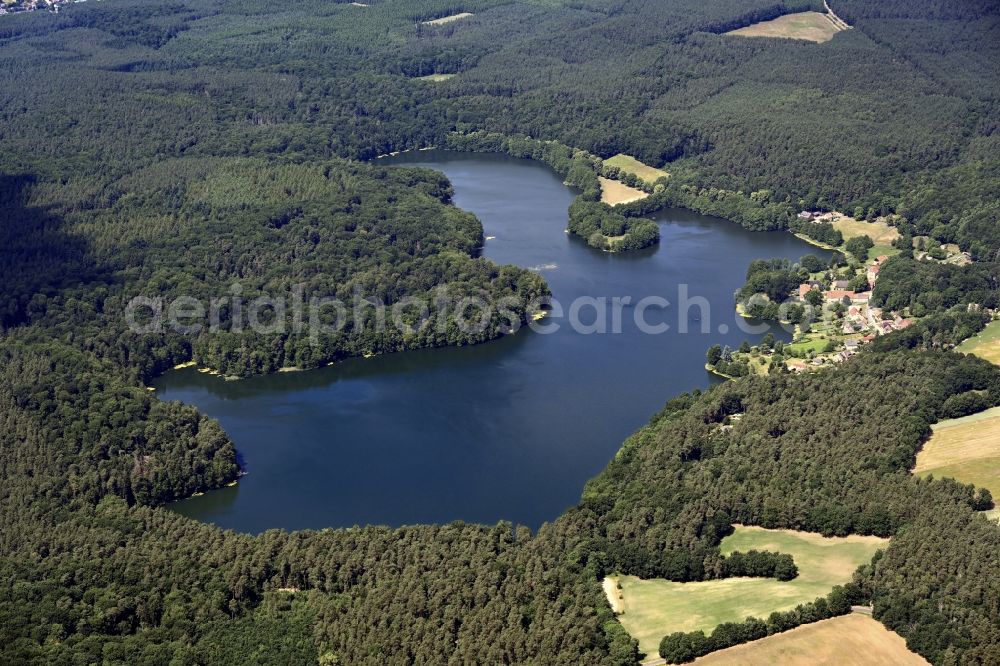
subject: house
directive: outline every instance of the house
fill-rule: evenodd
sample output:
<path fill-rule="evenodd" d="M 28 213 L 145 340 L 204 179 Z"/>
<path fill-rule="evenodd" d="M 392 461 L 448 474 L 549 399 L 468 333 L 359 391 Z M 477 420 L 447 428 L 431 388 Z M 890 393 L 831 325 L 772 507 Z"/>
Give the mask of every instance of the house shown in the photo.
<path fill-rule="evenodd" d="M 842 326 L 842 334 L 849 335 L 855 333 L 855 327 L 853 322 L 849 321 L 845 321 Z"/>
<path fill-rule="evenodd" d="M 800 299 L 804 299 L 808 293 L 814 289 L 815 285 L 811 283 L 804 283 L 799 285 L 798 294 Z"/>
<path fill-rule="evenodd" d="M 786 361 L 786 365 L 792 372 L 802 372 L 807 371 L 809 367 L 807 363 L 799 359 L 789 359 Z"/>
<path fill-rule="evenodd" d="M 871 292 L 870 291 L 866 292 L 858 292 L 854 294 L 851 298 L 852 303 L 859 305 L 866 305 L 869 303 L 871 296 Z"/>
<path fill-rule="evenodd" d="M 837 280 L 832 283 L 832 290 L 847 290 L 850 284 L 848 280 Z"/>
<path fill-rule="evenodd" d="M 856 352 L 860 344 L 860 341 L 856 339 L 849 339 L 845 341 L 845 350 L 852 352 Z"/>
<path fill-rule="evenodd" d="M 876 263 L 868 267 L 867 272 L 867 278 L 870 286 L 874 286 L 879 274 L 880 270 L 880 263 Z"/>
<path fill-rule="evenodd" d="M 855 292 L 841 289 L 834 289 L 824 293 L 824 298 L 828 303 L 841 302 L 844 298 L 851 299 L 855 296 Z"/>

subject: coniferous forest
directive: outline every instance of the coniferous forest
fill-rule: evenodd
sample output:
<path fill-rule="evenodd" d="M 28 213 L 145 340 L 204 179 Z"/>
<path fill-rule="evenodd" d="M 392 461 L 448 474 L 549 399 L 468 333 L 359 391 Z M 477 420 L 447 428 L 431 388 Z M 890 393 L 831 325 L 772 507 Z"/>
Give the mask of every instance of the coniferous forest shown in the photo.
<path fill-rule="evenodd" d="M 688 581 L 728 577 L 751 565 L 721 557 L 718 545 L 736 523 L 894 539 L 837 597 L 874 606 L 874 616 L 935 665 L 1000 663 L 1000 530 L 976 512 L 994 506 L 989 492 L 945 479 L 916 480 L 908 472 L 934 421 L 1000 404 L 1000 368 L 949 349 L 987 323 L 978 309 L 1000 306 L 1000 7 L 988 0 L 833 0 L 834 11 L 854 27 L 824 44 L 724 36 L 728 30 L 823 4 L 793 0 L 370 0 L 369 6 L 333 1 L 109 0 L 0 19 L 0 662 L 63 664 L 319 663 L 324 664 L 636 664 L 637 646 L 614 617 L 599 584 L 607 571 Z M 582 192 L 569 221 L 581 235 L 629 236 L 636 247 L 656 241 L 645 215 L 662 206 L 683 206 L 760 230 L 789 229 L 801 209 L 842 210 L 862 220 L 893 214 L 902 235 L 958 244 L 975 262 L 963 267 L 916 261 L 908 251 L 886 263 L 872 299 L 888 308 L 917 307 L 928 316 L 833 370 L 801 376 L 748 377 L 670 399 L 583 490 L 579 504 L 534 532 L 518 525 L 437 524 L 237 535 L 163 510 L 167 502 L 230 483 L 240 474 L 234 444 L 218 424 L 191 407 L 160 401 L 144 387 L 153 376 L 191 359 L 235 377 L 317 366 L 351 356 L 490 341 L 511 322 L 492 320 L 476 335 L 454 326 L 456 301 L 471 294 L 509 300 L 517 321 L 549 290 L 539 274 L 479 257 L 484 234 L 479 220 L 451 205 L 452 186 L 440 173 L 369 162 L 380 154 L 432 146 L 484 151 L 496 137 L 508 137 L 492 149 L 543 159 Z M 377 333 L 359 324 L 315 340 L 293 333 L 133 334 L 125 326 L 125 305 L 137 294 L 212 296 L 239 285 L 243 294 L 370 295 L 390 304 L 452 288 L 427 315 L 437 324 L 412 333 Z M 612 209 L 596 202 L 594 161 L 624 152 L 671 174 L 646 200 Z M 474 16 L 438 26 L 423 22 L 460 12 Z"/>

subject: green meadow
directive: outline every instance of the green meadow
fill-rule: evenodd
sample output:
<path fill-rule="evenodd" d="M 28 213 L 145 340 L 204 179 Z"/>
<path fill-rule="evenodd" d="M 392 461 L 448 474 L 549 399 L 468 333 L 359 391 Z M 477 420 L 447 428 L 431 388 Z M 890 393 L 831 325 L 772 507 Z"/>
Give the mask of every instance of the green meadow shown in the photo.
<path fill-rule="evenodd" d="M 849 582 L 854 571 L 861 565 L 870 561 L 876 551 L 889 543 L 887 539 L 865 536 L 830 538 L 811 533 L 743 526 L 736 526 L 736 532 L 722 541 L 721 550 L 724 555 L 737 551 L 764 550 L 792 554 L 799 571 L 798 577 L 786 582 L 761 578 L 739 578 L 683 583 L 658 579 L 645 580 L 630 576 L 614 577 L 620 585 L 621 605 L 625 611 L 618 617 L 627 631 L 639 641 L 641 651 L 655 656 L 661 638 L 670 632 L 702 630 L 709 632 L 720 623 L 741 621 L 750 615 L 764 619 L 772 612 L 787 610 L 825 595 L 836 585 Z"/>

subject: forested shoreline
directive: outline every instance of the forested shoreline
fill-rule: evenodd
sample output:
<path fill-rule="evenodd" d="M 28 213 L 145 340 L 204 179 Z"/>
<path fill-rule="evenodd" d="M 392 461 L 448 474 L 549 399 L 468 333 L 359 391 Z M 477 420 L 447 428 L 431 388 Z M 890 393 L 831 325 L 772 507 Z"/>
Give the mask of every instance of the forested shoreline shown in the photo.
<path fill-rule="evenodd" d="M 474 152 L 499 153 L 543 162 L 565 178 L 565 184 L 580 191 L 569 210 L 568 231 L 584 239 L 593 248 L 613 252 L 620 252 L 641 249 L 659 243 L 659 227 L 650 219 L 637 217 L 631 209 L 602 203 L 599 177 L 604 171 L 602 160 L 598 156 L 554 142 L 539 141 L 523 137 L 510 137 L 493 133 L 472 133 L 468 134 L 450 134 L 445 145 L 450 149 Z"/>
<path fill-rule="evenodd" d="M 1000 369 L 946 350 L 984 325 L 975 307 L 997 306 L 1000 63 L 995 4 L 836 0 L 834 9 L 854 27 L 825 44 L 731 38 L 719 33 L 814 3 L 504 0 L 262 3 L 221 0 L 111 0 L 0 20 L 0 468 L 0 659 L 6 663 L 318 663 L 322 664 L 553 663 L 636 664 L 637 648 L 605 602 L 599 580 L 608 571 L 689 582 L 733 575 L 717 547 L 733 524 L 894 537 L 883 555 L 855 575 L 849 597 L 874 603 L 874 615 L 934 664 L 991 663 L 1000 659 L 1000 531 L 975 511 L 993 505 L 989 493 L 945 479 L 917 480 L 907 473 L 932 424 L 968 404 L 1000 405 Z M 515 299 L 519 318 L 548 289 L 537 273 L 481 259 L 482 225 L 451 205 L 451 185 L 438 173 L 363 163 L 378 155 L 433 145 L 478 149 L 502 140 L 504 152 L 540 157 L 582 192 L 569 223 L 594 246 L 620 236 L 637 246 L 655 242 L 646 215 L 662 206 L 682 206 L 761 230 L 793 229 L 800 209 L 844 210 L 861 220 L 895 214 L 901 234 L 957 244 L 976 262 L 964 269 L 902 258 L 888 265 L 873 297 L 889 307 L 918 306 L 933 315 L 835 369 L 809 376 L 750 377 L 672 399 L 585 488 L 579 504 L 534 533 L 519 525 L 453 525 L 237 534 L 182 518 L 158 505 L 233 481 L 238 473 L 234 444 L 216 422 L 183 405 L 158 401 L 143 385 L 154 375 L 189 358 L 235 376 L 317 366 L 349 356 L 490 340 L 504 332 L 500 320 L 469 336 L 449 318 L 463 295 Z M 247 298 L 293 291 L 349 299 L 359 292 L 391 304 L 449 285 L 454 295 L 422 333 L 375 335 L 363 326 L 314 341 L 295 333 L 130 334 L 122 316 L 133 295 L 217 297 L 237 285 Z M 622 152 L 670 172 L 640 201 L 611 208 L 598 203 L 600 160 Z M 460 12 L 473 16 L 438 26 L 422 22 Z M 808 621 L 816 609 L 772 624 Z M 456 75 L 439 83 L 418 78 L 431 73 Z"/>

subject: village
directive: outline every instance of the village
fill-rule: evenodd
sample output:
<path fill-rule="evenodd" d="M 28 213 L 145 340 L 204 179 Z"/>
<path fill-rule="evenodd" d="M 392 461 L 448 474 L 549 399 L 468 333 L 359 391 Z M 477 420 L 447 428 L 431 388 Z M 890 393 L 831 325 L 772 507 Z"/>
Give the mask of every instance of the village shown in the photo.
<path fill-rule="evenodd" d="M 875 223 L 858 220 L 835 212 L 804 211 L 798 214 L 799 220 L 820 225 L 831 225 L 842 235 L 843 241 L 836 247 L 796 233 L 814 245 L 846 254 L 846 266 L 828 267 L 811 273 L 787 298 L 785 303 L 805 313 L 801 320 L 795 318 L 793 338 L 786 344 L 767 335 L 757 347 L 745 342 L 739 349 L 713 347 L 708 353 L 706 370 L 728 378 L 752 374 L 768 374 L 775 371 L 807 372 L 832 366 L 845 361 L 858 353 L 862 346 L 881 336 L 909 328 L 918 317 L 908 311 L 888 311 L 873 304 L 872 295 L 884 264 L 900 251 L 896 245 L 900 236 L 896 229 L 881 220 Z M 927 237 L 916 237 L 912 242 L 914 258 L 920 261 L 938 262 L 962 266 L 972 262 L 970 255 L 954 245 L 939 243 Z M 869 253 L 863 261 L 856 255 L 859 242 Z M 737 304 L 737 312 L 747 317 L 745 304 Z M 784 325 L 793 325 L 789 320 L 782 319 Z M 853 239 L 855 252 L 850 251 Z"/>
<path fill-rule="evenodd" d="M 88 0 L 0 0 L 0 16 L 10 14 L 43 10 L 58 13 L 61 6 L 83 2 Z"/>
<path fill-rule="evenodd" d="M 788 349 L 793 352 L 804 351 L 803 358 L 788 358 L 785 362 L 788 369 L 797 372 L 846 360 L 856 353 L 861 345 L 871 342 L 877 337 L 910 327 L 912 320 L 897 312 L 887 312 L 871 304 L 872 295 L 882 264 L 889 259 L 889 255 L 878 255 L 862 268 L 865 285 L 863 292 L 850 288 L 853 281 L 845 279 L 812 279 L 799 285 L 797 297 L 802 303 L 820 307 L 820 316 L 805 331 L 800 324 Z M 822 348 L 817 347 L 816 342 L 822 342 Z"/>

